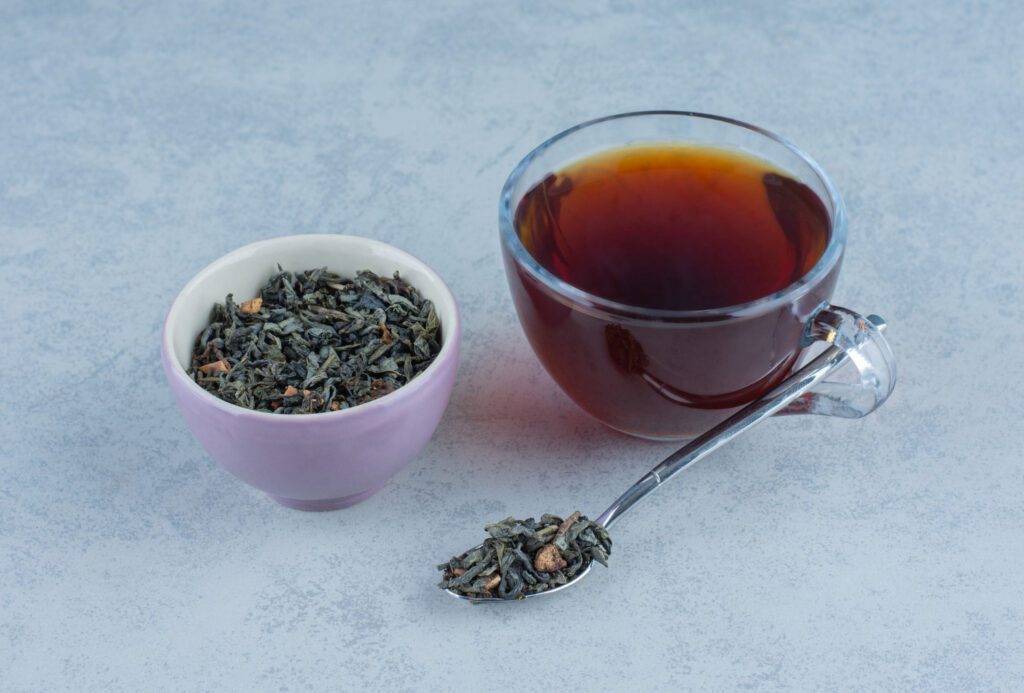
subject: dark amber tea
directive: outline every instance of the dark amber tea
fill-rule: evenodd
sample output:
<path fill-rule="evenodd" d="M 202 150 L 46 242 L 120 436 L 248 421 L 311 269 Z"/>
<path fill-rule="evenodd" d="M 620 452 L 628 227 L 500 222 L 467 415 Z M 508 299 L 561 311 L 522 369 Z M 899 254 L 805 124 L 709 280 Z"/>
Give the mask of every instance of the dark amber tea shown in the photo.
<path fill-rule="evenodd" d="M 650 145 L 620 148 L 583 159 L 547 177 L 522 197 L 514 220 L 524 246 L 542 266 L 573 286 L 606 299 L 644 308 L 695 310 L 735 305 L 773 294 L 799 279 L 818 261 L 828 244 L 829 215 L 821 199 L 808 187 L 762 161 L 728 150 L 693 146 Z"/>
<path fill-rule="evenodd" d="M 771 163 L 730 149 L 676 144 L 644 144 L 611 149 L 569 163 L 544 176 L 510 208 L 514 231 L 525 250 L 540 266 L 565 283 L 613 304 L 567 295 L 560 286 L 517 260 L 515 245 L 504 245 L 507 273 L 524 331 L 544 366 L 568 395 L 598 419 L 630 433 L 651 437 L 682 438 L 698 434 L 773 387 L 789 373 L 799 357 L 806 323 L 832 294 L 840 260 L 802 283 L 829 247 L 834 209 L 804 182 Z M 779 300 L 745 305 L 781 293 Z"/>

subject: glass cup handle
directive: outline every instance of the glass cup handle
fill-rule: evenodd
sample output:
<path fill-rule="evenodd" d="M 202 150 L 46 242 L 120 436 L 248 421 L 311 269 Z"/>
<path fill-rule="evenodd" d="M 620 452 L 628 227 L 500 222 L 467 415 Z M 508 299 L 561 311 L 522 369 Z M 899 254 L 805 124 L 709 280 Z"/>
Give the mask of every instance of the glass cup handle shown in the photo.
<path fill-rule="evenodd" d="M 895 359 L 888 341 L 884 338 L 885 321 L 877 315 L 864 316 L 843 307 L 826 304 L 808 324 L 805 342 L 809 345 L 819 341 L 843 349 L 846 355 L 846 363 L 820 382 L 779 411 L 775 415 L 813 414 L 851 418 L 860 418 L 872 412 L 884 403 L 894 389 L 897 375 Z"/>

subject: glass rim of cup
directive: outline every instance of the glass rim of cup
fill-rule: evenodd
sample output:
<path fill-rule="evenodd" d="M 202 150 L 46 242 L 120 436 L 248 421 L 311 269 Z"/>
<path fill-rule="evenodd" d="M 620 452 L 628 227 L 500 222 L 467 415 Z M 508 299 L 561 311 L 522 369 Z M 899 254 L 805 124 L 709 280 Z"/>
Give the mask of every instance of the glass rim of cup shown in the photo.
<path fill-rule="evenodd" d="M 502 188 L 499 201 L 499 226 L 503 244 L 510 252 L 515 262 L 536 280 L 557 300 L 591 315 L 638 323 L 683 322 L 705 322 L 756 316 L 797 299 L 808 291 L 835 267 L 842 255 L 847 236 L 847 216 L 843 200 L 831 179 L 814 159 L 786 138 L 754 125 L 728 117 L 694 111 L 648 110 L 621 113 L 593 119 L 575 125 L 549 138 L 529 152 L 513 169 Z M 830 234 L 826 249 L 815 265 L 797 280 L 777 292 L 744 303 L 721 307 L 695 310 L 654 309 L 610 300 L 585 291 L 561 279 L 542 266 L 523 245 L 514 224 L 513 193 L 520 180 L 534 161 L 554 145 L 581 130 L 611 121 L 651 116 L 685 117 L 711 120 L 751 131 L 781 145 L 799 158 L 811 170 L 827 193 L 830 210 Z M 575 159 L 568 159 L 562 166 L 570 164 Z"/>

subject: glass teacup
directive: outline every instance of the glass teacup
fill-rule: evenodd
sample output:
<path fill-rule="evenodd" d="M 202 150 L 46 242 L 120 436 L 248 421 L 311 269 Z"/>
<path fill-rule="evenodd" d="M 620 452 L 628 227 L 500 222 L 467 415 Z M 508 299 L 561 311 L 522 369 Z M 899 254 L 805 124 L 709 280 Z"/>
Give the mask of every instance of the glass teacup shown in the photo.
<path fill-rule="evenodd" d="M 891 390 L 895 375 L 891 354 L 881 334 L 856 314 L 829 305 L 840 269 L 847 232 L 846 212 L 838 192 L 821 167 L 788 141 L 754 126 L 723 117 L 687 112 L 643 112 L 617 115 L 584 123 L 553 137 L 529 153 L 509 176 L 500 196 L 499 221 L 506 272 L 520 321 L 537 356 L 562 389 L 582 408 L 607 425 L 631 435 L 660 439 L 689 439 L 719 422 L 780 383 L 821 336 L 835 333 L 815 327 L 835 322 L 837 315 L 868 325 L 859 344 L 850 343 L 859 380 L 856 385 L 822 384 L 818 395 L 808 395 L 789 410 L 860 417 L 882 402 Z M 694 145 L 739 152 L 763 160 L 815 192 L 828 214 L 828 241 L 818 261 L 797 280 L 775 292 L 739 304 L 705 309 L 677 310 L 626 304 L 589 292 L 558 277 L 528 251 L 515 224 L 519 203 L 536 185 L 586 156 L 625 146 L 663 143 Z"/>

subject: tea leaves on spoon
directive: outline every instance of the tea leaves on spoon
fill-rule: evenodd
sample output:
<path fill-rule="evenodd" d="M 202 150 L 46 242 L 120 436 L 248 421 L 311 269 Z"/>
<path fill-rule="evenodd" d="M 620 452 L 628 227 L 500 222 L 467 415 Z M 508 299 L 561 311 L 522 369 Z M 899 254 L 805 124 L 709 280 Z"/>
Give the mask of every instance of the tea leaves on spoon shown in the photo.
<path fill-rule="evenodd" d="M 612 542 L 605 528 L 591 521 L 577 511 L 565 519 L 549 514 L 543 515 L 538 523 L 532 517 L 521 521 L 511 517 L 485 527 L 490 536 L 484 543 L 437 567 L 444 575 L 439 587 L 472 598 L 522 599 L 529 594 L 545 591 L 567 583 L 594 560 L 606 565 Z"/>

